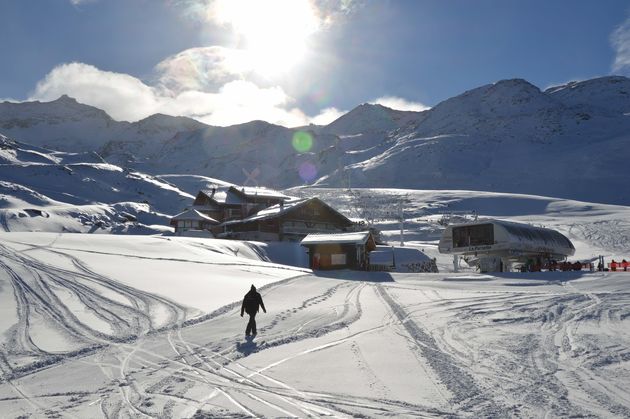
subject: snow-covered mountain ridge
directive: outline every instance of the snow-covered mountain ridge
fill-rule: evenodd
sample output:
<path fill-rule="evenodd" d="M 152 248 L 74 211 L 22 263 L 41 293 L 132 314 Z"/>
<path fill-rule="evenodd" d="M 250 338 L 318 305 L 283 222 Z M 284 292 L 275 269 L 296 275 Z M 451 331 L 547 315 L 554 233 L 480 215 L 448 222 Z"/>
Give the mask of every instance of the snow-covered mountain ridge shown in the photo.
<path fill-rule="evenodd" d="M 630 168 L 609 158 L 626 152 L 630 129 L 630 79 L 619 76 L 610 76 L 553 87 L 543 91 L 523 79 L 504 80 L 473 89 L 446 100 L 424 112 L 401 112 L 378 105 L 363 104 L 326 126 L 312 126 L 300 128 L 311 136 L 310 148 L 295 148 L 294 135 L 298 130 L 258 121 L 227 127 L 212 127 L 188 118 L 156 115 L 134 123 L 114 121 L 104 112 L 66 97 L 47 103 L 0 103 L 0 132 L 27 143 L 68 152 L 94 152 L 110 163 L 151 174 L 183 174 L 207 176 L 238 184 L 248 183 L 283 188 L 312 183 L 335 187 L 384 187 L 426 189 L 460 189 L 537 194 L 597 202 L 629 205 L 630 199 L 625 181 L 630 175 Z"/>
<path fill-rule="evenodd" d="M 24 144 L 0 135 L 0 231 L 30 231 L 148 233 L 171 231 L 168 227 L 169 216 L 177 212 L 190 203 L 193 196 L 182 191 L 171 183 L 143 173 L 127 170 L 105 162 L 96 153 L 72 153 L 53 151 Z"/>

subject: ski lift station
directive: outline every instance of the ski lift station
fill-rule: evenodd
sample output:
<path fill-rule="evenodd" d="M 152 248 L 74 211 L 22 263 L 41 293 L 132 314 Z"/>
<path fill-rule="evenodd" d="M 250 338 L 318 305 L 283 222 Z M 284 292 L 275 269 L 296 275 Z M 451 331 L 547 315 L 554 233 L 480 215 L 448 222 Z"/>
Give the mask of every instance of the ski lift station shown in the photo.
<path fill-rule="evenodd" d="M 469 265 L 478 266 L 481 272 L 493 272 L 510 271 L 519 265 L 534 264 L 542 265 L 552 260 L 562 260 L 575 253 L 575 248 L 569 239 L 555 230 L 523 224 L 498 220 L 485 220 L 471 223 L 450 225 L 445 229 L 440 240 L 438 247 L 440 253 L 454 255 L 454 264 L 457 271 L 459 257 L 463 257 Z"/>

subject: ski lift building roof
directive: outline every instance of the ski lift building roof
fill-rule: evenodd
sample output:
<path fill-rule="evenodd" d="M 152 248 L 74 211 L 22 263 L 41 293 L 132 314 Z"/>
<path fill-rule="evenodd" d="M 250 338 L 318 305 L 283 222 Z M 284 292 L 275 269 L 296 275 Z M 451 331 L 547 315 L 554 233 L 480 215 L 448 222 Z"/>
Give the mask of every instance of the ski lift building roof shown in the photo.
<path fill-rule="evenodd" d="M 527 257 L 543 257 L 560 259 L 575 254 L 575 248 L 569 239 L 557 231 L 551 229 L 501 220 L 494 220 L 490 219 L 464 224 L 449 225 L 443 233 L 438 248 L 441 253 L 469 256 L 472 255 L 476 256 L 480 255 L 497 256 L 515 260 Z"/>

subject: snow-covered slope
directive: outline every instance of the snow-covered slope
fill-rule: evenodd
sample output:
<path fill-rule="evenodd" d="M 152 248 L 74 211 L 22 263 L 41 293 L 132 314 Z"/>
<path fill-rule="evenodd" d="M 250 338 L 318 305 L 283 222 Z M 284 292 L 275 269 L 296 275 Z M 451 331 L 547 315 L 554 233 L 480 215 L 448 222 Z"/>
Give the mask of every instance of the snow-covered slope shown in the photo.
<path fill-rule="evenodd" d="M 364 187 L 392 187 L 481 190 L 525 193 L 554 196 L 597 202 L 630 204 L 626 181 L 630 176 L 630 166 L 617 163 L 609 157 L 625 152 L 629 138 L 630 116 L 624 115 L 622 99 L 629 80 L 623 78 L 590 81 L 579 86 L 579 94 L 562 96 L 560 88 L 546 94 L 524 80 L 507 80 L 475 89 L 441 103 L 426 112 L 410 127 L 403 127 L 383 140 L 384 150 L 319 180 L 319 184 L 332 186 L 347 184 Z M 618 98 L 619 108 L 615 113 L 599 104 L 613 97 Z M 592 95 L 595 104 L 583 104 Z"/>
<path fill-rule="evenodd" d="M 196 175 L 168 174 L 158 176 L 158 178 L 175 186 L 182 191 L 187 193 L 195 197 L 200 190 L 209 190 L 213 187 L 228 186 L 235 186 L 234 184 L 217 179 L 204 176 Z"/>
<path fill-rule="evenodd" d="M 6 417 L 382 417 L 627 417 L 630 413 L 628 360 L 630 356 L 629 272 L 554 272 L 482 275 L 468 273 L 412 274 L 343 271 L 313 274 L 260 260 L 251 244 L 222 240 L 35 233 L 0 233 L 0 335 L 0 409 Z M 239 317 L 241 299 L 252 283 L 260 290 L 267 310 L 257 315 L 258 335 L 252 340 L 242 339 L 247 320 Z"/>
<path fill-rule="evenodd" d="M 0 133 L 17 138 L 23 141 L 36 145 L 57 150 L 78 152 L 85 151 L 97 151 L 113 134 L 129 123 L 115 121 L 105 112 L 97 108 L 79 103 L 74 99 L 65 95 L 54 101 L 50 102 L 0 103 Z"/>
<path fill-rule="evenodd" d="M 402 111 L 394 110 L 378 104 L 362 104 L 340 117 L 326 126 L 321 128 L 322 131 L 344 136 L 369 133 L 374 131 L 381 132 L 387 132 L 399 128 L 416 119 L 422 114 L 422 112 Z"/>
<path fill-rule="evenodd" d="M 132 232 L 139 233 L 159 232 L 168 230 L 169 215 L 175 214 L 191 203 L 193 196 L 182 191 L 172 184 L 143 173 L 126 170 L 105 162 L 92 152 L 82 154 L 57 152 L 31 146 L 14 141 L 0 135 L 0 227 L 6 231 Z"/>
<path fill-rule="evenodd" d="M 552 87 L 544 92 L 569 107 L 577 107 L 582 106 L 586 108 L 596 108 L 600 110 L 605 110 L 613 114 L 621 114 L 630 112 L 630 81 L 628 78 L 619 76 L 611 76 L 576 82 L 571 82 L 564 85 Z"/>
<path fill-rule="evenodd" d="M 91 106 L 79 103 L 74 99 L 64 95 L 58 99 L 50 102 L 0 103 L 0 133 L 13 137 L 33 145 L 68 152 L 96 152 L 114 157 L 120 161 L 133 155 L 134 152 L 140 153 L 139 158 L 145 157 L 160 147 L 162 142 L 171 138 L 177 133 L 200 129 L 208 126 L 189 118 L 179 117 L 157 114 L 133 123 L 113 120 L 106 112 Z"/>
<path fill-rule="evenodd" d="M 400 112 L 377 105 L 361 105 L 327 126 L 310 126 L 302 129 L 310 134 L 311 147 L 294 147 L 294 136 L 298 131 L 258 121 L 227 127 L 210 127 L 190 119 L 156 115 L 135 123 L 113 121 L 103 112 L 65 97 L 49 103 L 0 104 L 0 132 L 39 146 L 51 146 L 67 152 L 95 152 L 109 163 L 156 175 L 168 173 L 203 176 L 238 184 L 248 183 L 280 188 L 313 183 L 331 186 L 392 187 L 483 190 L 555 196 L 592 202 L 630 204 L 625 179 L 630 178 L 630 167 L 609 156 L 626 155 L 630 129 L 630 80 L 620 76 L 611 76 L 553 87 L 544 91 L 522 79 L 505 80 L 476 88 L 442 102 L 425 112 Z"/>
<path fill-rule="evenodd" d="M 276 188 L 281 188 L 309 182 L 339 166 L 340 154 L 334 149 L 337 139 L 335 135 L 308 133 L 310 146 L 302 149 L 294 141 L 294 130 L 260 121 L 253 121 L 248 123 L 229 127 L 211 127 L 188 133 L 181 133 L 165 142 L 158 155 L 143 167 L 144 171 L 151 173 L 175 173 L 207 176 L 219 178 L 232 183 L 254 185 L 258 184 Z"/>

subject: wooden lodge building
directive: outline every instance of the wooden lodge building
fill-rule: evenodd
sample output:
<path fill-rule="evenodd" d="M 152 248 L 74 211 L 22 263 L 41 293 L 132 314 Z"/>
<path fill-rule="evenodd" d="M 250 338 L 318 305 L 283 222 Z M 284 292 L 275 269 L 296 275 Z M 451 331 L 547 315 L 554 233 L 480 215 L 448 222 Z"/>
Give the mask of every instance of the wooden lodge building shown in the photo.
<path fill-rule="evenodd" d="M 254 214 L 259 211 L 290 199 L 291 198 L 277 191 L 265 188 L 241 187 L 230 186 L 228 187 L 217 187 L 207 190 L 199 191 L 193 203 L 193 209 L 194 209 L 220 222 L 231 220 L 244 218 Z"/>
<path fill-rule="evenodd" d="M 310 233 L 341 232 L 346 231 L 353 225 L 352 221 L 316 197 L 306 199 L 295 199 L 280 203 L 260 211 L 255 214 L 243 219 L 227 221 L 220 225 L 224 230 L 217 236 L 244 240 L 277 241 L 300 241 Z"/>
<path fill-rule="evenodd" d="M 310 234 L 301 241 L 301 245 L 308 248 L 309 256 L 309 267 L 314 270 L 341 269 L 346 268 L 360 270 L 368 270 L 370 264 L 369 253 L 376 249 L 376 243 L 370 231 L 330 234 Z"/>
<path fill-rule="evenodd" d="M 197 194 L 191 209 L 175 216 L 171 220 L 171 224 L 175 229 L 176 234 L 192 234 L 192 230 L 198 229 L 211 231 L 216 238 L 265 241 L 299 241 L 309 234 L 316 233 L 337 233 L 351 230 L 352 221 L 318 198 L 293 198 L 271 189 L 252 187 L 223 186 L 201 191 Z"/>

